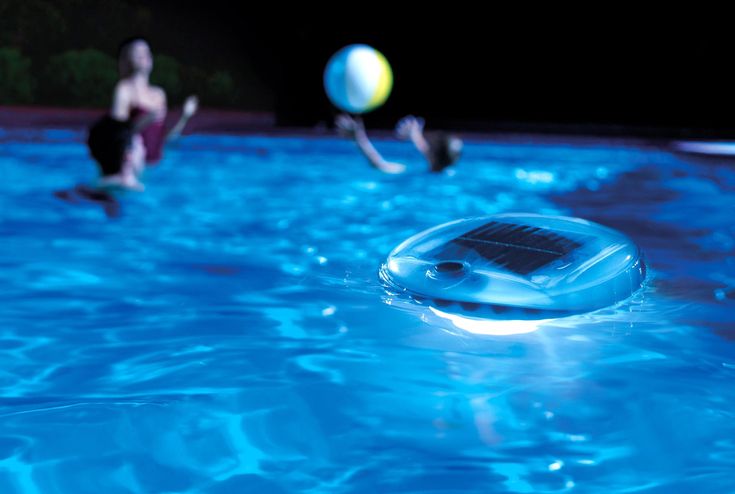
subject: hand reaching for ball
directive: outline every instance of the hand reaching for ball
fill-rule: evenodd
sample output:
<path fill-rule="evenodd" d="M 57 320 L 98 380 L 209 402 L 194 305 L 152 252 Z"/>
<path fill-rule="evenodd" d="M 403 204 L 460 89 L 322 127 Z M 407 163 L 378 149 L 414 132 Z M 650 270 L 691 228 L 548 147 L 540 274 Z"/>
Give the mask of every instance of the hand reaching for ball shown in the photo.
<path fill-rule="evenodd" d="M 408 115 L 400 120 L 396 125 L 395 132 L 397 137 L 405 140 L 414 139 L 414 137 L 422 135 L 425 123 L 423 119 Z"/>
<path fill-rule="evenodd" d="M 339 133 L 344 136 L 354 138 L 359 133 L 364 133 L 365 131 L 363 122 L 359 117 L 355 118 L 347 114 L 340 114 L 335 119 L 335 125 Z"/>

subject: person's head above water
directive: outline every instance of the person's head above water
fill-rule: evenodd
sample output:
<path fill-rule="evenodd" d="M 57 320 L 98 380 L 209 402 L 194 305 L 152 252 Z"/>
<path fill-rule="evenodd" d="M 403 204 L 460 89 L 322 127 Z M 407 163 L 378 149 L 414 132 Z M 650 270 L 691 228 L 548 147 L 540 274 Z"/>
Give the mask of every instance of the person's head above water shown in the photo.
<path fill-rule="evenodd" d="M 429 146 L 427 154 L 427 158 L 430 164 L 430 168 L 432 172 L 439 172 L 452 165 L 458 160 L 461 155 L 463 145 L 463 141 L 458 137 L 454 135 L 439 131 L 440 132 L 428 133 L 426 140 Z"/>
<path fill-rule="evenodd" d="M 144 37 L 132 37 L 123 41 L 118 48 L 118 68 L 120 77 L 125 78 L 137 73 L 148 75 L 151 73 L 153 66 L 153 58 L 149 43 Z"/>
<path fill-rule="evenodd" d="M 92 126 L 89 133 L 87 142 L 92 156 L 97 163 L 103 179 L 118 178 L 122 185 L 134 187 L 138 186 L 137 176 L 143 163 L 145 152 L 141 137 L 135 133 L 131 123 L 118 121 L 106 115 Z"/>
<path fill-rule="evenodd" d="M 404 139 L 411 140 L 419 151 L 423 154 L 429 163 L 431 172 L 439 172 L 452 165 L 458 160 L 461 154 L 463 146 L 462 140 L 455 135 L 440 131 L 430 132 L 424 132 L 424 126 L 425 124 L 423 119 L 408 115 L 399 121 L 396 126 L 396 134 L 399 138 Z"/>
<path fill-rule="evenodd" d="M 121 172 L 125 158 L 126 153 L 132 148 L 133 132 L 132 126 L 125 122 L 121 122 L 106 116 L 95 123 L 91 128 L 88 137 L 88 145 L 92 156 L 97 162 L 102 176 L 108 176 L 117 174 Z"/>

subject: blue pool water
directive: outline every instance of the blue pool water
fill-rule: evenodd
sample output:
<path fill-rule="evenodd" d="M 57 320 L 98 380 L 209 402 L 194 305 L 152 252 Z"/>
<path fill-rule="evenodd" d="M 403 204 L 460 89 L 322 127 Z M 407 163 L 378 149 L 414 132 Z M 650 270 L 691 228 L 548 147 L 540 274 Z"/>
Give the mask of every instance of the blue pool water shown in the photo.
<path fill-rule="evenodd" d="M 451 174 L 430 175 L 408 144 L 377 142 L 386 156 L 409 163 L 409 174 L 389 177 L 369 168 L 349 142 L 328 138 L 191 136 L 180 142 L 146 178 L 148 192 L 123 196 L 121 217 L 109 219 L 98 207 L 63 203 L 51 192 L 95 177 L 79 132 L 61 130 L 0 130 L 0 260 L 3 274 L 0 295 L 0 493 L 375 493 L 735 492 L 735 164 L 724 160 L 692 157 L 642 143 L 515 137 L 466 142 L 464 159 Z M 428 311 L 385 294 L 376 273 L 391 249 L 413 233 L 452 219 L 511 211 L 578 216 L 618 229 L 641 245 L 651 272 L 644 288 L 619 306 L 544 324 L 502 337 L 460 328 Z"/>

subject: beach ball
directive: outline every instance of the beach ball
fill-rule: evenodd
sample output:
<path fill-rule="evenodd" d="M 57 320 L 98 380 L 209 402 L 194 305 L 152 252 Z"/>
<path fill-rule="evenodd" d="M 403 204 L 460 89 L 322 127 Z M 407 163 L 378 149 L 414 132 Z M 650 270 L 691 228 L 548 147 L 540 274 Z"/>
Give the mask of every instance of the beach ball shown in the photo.
<path fill-rule="evenodd" d="M 325 90 L 331 102 L 340 109 L 346 112 L 356 114 L 369 112 L 381 106 L 387 99 L 392 88 L 393 77 L 391 68 L 386 58 L 378 51 L 368 45 L 360 44 L 353 44 L 341 49 L 331 57 L 326 66 L 324 73 L 324 84 Z"/>

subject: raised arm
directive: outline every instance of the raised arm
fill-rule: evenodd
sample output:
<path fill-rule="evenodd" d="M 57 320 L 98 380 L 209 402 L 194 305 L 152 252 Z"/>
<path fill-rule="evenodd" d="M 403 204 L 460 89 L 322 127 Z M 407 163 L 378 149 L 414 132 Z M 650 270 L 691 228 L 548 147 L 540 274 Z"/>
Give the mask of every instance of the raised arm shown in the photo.
<path fill-rule="evenodd" d="M 408 115 L 402 119 L 397 123 L 395 131 L 397 136 L 401 139 L 407 140 L 411 140 L 417 149 L 430 161 L 430 146 L 423 133 L 424 125 L 424 119 Z"/>
<path fill-rule="evenodd" d="M 367 136 L 364 126 L 360 118 L 354 118 L 345 114 L 341 114 L 336 117 L 335 122 L 338 130 L 341 134 L 354 139 L 358 147 L 372 166 L 386 173 L 395 174 L 401 173 L 405 171 L 405 165 L 386 161 L 372 144 Z"/>
<path fill-rule="evenodd" d="M 195 114 L 198 108 L 198 98 L 195 96 L 189 96 L 184 103 L 181 117 L 173 128 L 169 132 L 166 137 L 166 141 L 170 141 L 178 138 L 189 119 Z"/>

